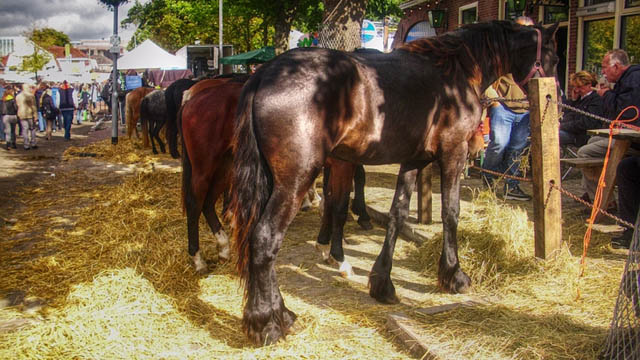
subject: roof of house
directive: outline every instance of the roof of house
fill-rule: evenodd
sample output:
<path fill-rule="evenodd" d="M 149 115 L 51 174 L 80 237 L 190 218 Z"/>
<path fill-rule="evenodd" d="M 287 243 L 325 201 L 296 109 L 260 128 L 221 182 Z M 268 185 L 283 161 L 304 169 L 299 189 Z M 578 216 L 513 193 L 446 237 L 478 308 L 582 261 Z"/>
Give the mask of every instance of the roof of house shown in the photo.
<path fill-rule="evenodd" d="M 47 49 L 56 59 L 59 58 L 64 58 L 65 56 L 65 48 L 62 46 L 52 46 Z M 87 54 L 82 51 L 77 49 L 73 47 L 70 48 L 70 53 L 72 58 L 88 58 Z"/>

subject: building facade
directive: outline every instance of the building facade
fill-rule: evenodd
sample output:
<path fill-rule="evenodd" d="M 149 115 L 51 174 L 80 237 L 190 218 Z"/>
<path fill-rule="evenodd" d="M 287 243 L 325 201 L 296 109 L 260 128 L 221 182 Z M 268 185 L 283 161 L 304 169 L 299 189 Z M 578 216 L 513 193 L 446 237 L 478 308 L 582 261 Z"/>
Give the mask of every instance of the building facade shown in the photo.
<path fill-rule="evenodd" d="M 603 55 L 609 50 L 616 48 L 623 48 L 629 53 L 632 63 L 639 63 L 640 54 L 640 0 L 412 0 L 403 2 L 400 6 L 405 15 L 398 27 L 394 41 L 393 47 L 397 47 L 404 43 L 420 37 L 431 36 L 454 30 L 465 24 L 500 19 L 514 19 L 521 15 L 526 15 L 538 22 L 548 25 L 556 22 L 560 24 L 556 37 L 560 62 L 558 66 L 558 78 L 565 92 L 569 74 L 582 70 L 591 71 L 599 77 L 601 73 L 600 64 Z"/>

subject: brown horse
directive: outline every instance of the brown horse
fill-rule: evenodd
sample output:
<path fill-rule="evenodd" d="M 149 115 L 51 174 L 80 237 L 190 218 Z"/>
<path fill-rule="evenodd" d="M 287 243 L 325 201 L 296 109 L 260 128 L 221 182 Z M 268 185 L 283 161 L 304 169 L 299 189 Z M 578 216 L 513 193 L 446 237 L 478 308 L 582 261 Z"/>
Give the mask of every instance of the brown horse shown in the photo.
<path fill-rule="evenodd" d="M 306 191 L 319 173 L 328 157 L 360 164 L 401 163 L 384 244 L 370 272 L 370 295 L 382 303 L 398 302 L 390 275 L 397 234 L 409 213 L 409 204 L 418 170 L 437 160 L 441 172 L 443 247 L 439 263 L 438 282 L 443 289 L 455 293 L 467 292 L 472 280 L 461 270 L 457 252 L 460 175 L 468 154 L 469 145 L 481 121 L 482 107 L 480 97 L 484 89 L 502 75 L 510 73 L 522 85 L 533 75 L 554 76 L 558 58 L 555 54 L 555 25 L 550 28 L 520 26 L 508 21 L 495 21 L 490 23 L 473 24 L 439 36 L 414 41 L 388 54 L 364 53 L 349 53 L 317 48 L 301 48 L 286 52 L 260 67 L 246 84 L 239 101 L 235 134 L 233 185 L 230 208 L 240 275 L 245 282 L 246 295 L 243 316 L 243 326 L 251 341 L 260 345 L 272 343 L 283 337 L 296 319 L 296 315 L 286 308 L 278 287 L 275 261 L 287 228 L 294 217 Z"/>
<path fill-rule="evenodd" d="M 199 215 L 203 213 L 218 242 L 218 255 L 221 260 L 229 260 L 229 251 L 228 238 L 223 229 L 215 210 L 215 204 L 221 194 L 229 188 L 232 166 L 231 140 L 233 136 L 235 112 L 243 84 L 221 80 L 206 80 L 208 86 L 192 87 L 183 98 L 187 99 L 178 114 L 179 126 L 182 136 L 183 152 L 182 150 L 183 182 L 182 186 L 183 204 L 187 215 L 188 237 L 188 252 L 192 257 L 197 271 L 202 274 L 207 268 L 199 248 Z"/>
<path fill-rule="evenodd" d="M 199 247 L 199 218 L 203 213 L 218 243 L 218 255 L 221 260 L 229 259 L 228 238 L 215 211 L 215 204 L 222 194 L 230 188 L 232 165 L 232 141 L 235 124 L 235 110 L 243 84 L 225 79 L 211 79 L 202 81 L 185 92 L 183 98 L 185 102 L 178 114 L 178 124 L 182 138 L 183 149 L 182 166 L 182 189 L 183 203 L 187 216 L 188 238 L 188 251 L 193 260 L 197 272 L 204 273 L 207 267 Z M 354 213 L 359 216 L 358 223 L 365 229 L 372 228 L 364 201 L 364 169 L 360 166 L 361 171 L 355 176 L 356 192 L 353 208 Z M 325 178 L 326 189 L 340 189 L 341 193 L 331 198 L 349 201 L 349 193 L 354 176 L 352 172 L 344 173 L 345 179 L 337 171 L 335 176 Z M 329 243 L 329 234 L 342 233 L 343 222 L 340 229 L 330 229 L 332 223 L 333 201 L 326 201 L 321 230 L 318 239 L 319 247 Z M 333 258 L 338 262 L 341 270 L 351 267 L 342 254 L 332 253 Z M 327 166 L 344 161 L 335 160 L 327 162 Z M 329 253 L 325 250 L 324 256 L 327 261 Z M 345 163 L 347 167 L 356 167 L 356 165 Z"/>
<path fill-rule="evenodd" d="M 140 106 L 143 98 L 154 90 L 154 88 L 148 87 L 140 87 L 133 90 L 126 95 L 125 100 L 125 117 L 128 137 L 130 140 L 134 130 L 138 140 L 140 137 L 137 129 L 137 125 L 140 115 Z M 148 129 L 143 128 L 143 139 L 144 147 L 149 147 Z"/>

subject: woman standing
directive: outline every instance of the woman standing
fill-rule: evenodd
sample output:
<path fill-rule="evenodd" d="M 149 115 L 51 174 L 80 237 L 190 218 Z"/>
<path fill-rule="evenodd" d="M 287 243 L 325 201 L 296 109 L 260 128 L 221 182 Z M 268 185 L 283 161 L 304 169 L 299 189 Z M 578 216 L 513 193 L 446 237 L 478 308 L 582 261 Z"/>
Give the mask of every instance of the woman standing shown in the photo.
<path fill-rule="evenodd" d="M 7 151 L 11 147 L 15 149 L 17 148 L 16 143 L 16 126 L 18 122 L 17 113 L 18 108 L 15 100 L 13 88 L 9 88 L 5 90 L 3 95 L 4 113 L 3 119 L 6 142 L 5 146 Z M 10 130 L 10 136 L 8 133 Z"/>
<path fill-rule="evenodd" d="M 16 100 L 18 108 L 18 117 L 22 127 L 24 143 L 24 149 L 28 150 L 32 148 L 37 149 L 36 138 L 36 129 L 38 126 L 38 110 L 36 104 L 36 99 L 34 95 L 34 88 L 32 85 L 24 83 L 23 86 L 23 91 L 16 96 Z"/>
<path fill-rule="evenodd" d="M 54 103 L 53 99 L 51 95 L 51 89 L 47 86 L 46 86 L 39 101 L 41 105 L 41 111 L 44 118 L 46 122 L 46 139 L 51 140 L 52 133 L 52 129 L 54 125 L 54 122 L 57 117 L 59 111 L 56 107 Z"/>
<path fill-rule="evenodd" d="M 65 80 L 59 90 L 60 94 L 60 107 L 59 107 L 63 117 L 65 133 L 64 136 L 65 141 L 70 141 L 70 134 L 74 111 L 76 107 L 75 104 L 74 89 L 70 86 L 66 80 Z"/>

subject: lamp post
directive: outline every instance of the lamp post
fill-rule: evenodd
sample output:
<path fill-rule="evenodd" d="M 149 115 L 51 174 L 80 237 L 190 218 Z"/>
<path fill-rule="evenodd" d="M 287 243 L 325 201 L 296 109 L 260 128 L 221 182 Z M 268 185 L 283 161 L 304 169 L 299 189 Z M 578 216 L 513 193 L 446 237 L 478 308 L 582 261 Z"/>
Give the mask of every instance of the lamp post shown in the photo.
<path fill-rule="evenodd" d="M 220 64 L 220 60 L 223 56 L 223 0 L 219 0 L 219 53 L 218 60 L 219 70 L 219 74 L 223 74 L 223 67 L 221 63 Z"/>
<path fill-rule="evenodd" d="M 118 87 L 117 61 L 120 51 L 120 39 L 118 36 L 118 9 L 119 5 L 128 2 L 128 0 L 98 0 L 114 12 L 113 34 L 110 39 L 111 47 L 109 51 L 113 56 L 112 81 L 112 100 L 111 98 L 112 105 L 112 144 L 118 144 L 118 106 L 117 85 Z"/>

